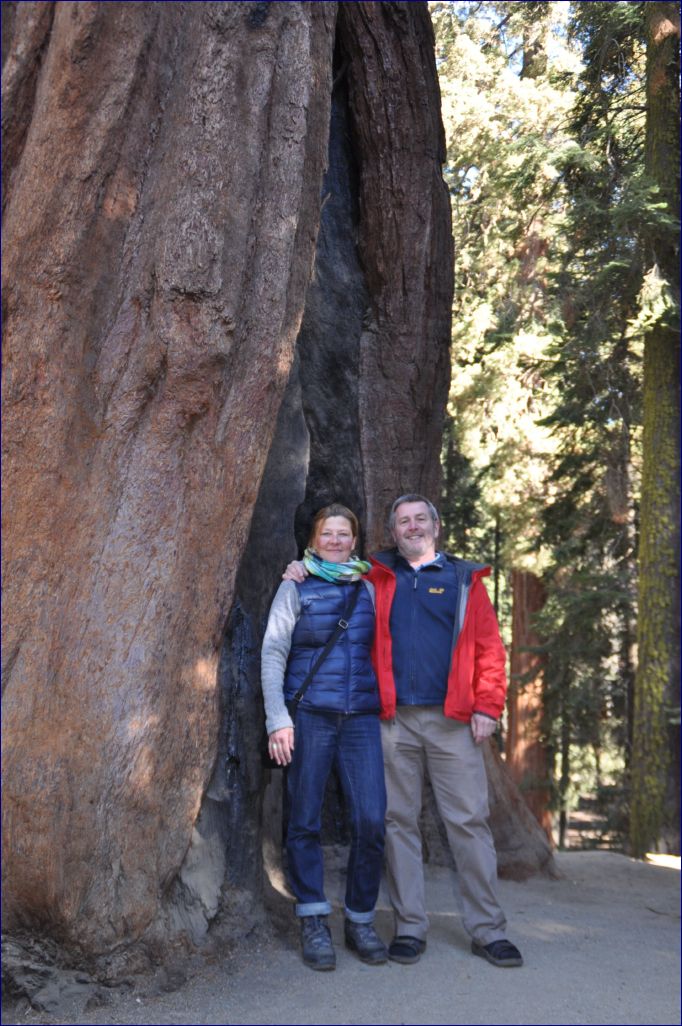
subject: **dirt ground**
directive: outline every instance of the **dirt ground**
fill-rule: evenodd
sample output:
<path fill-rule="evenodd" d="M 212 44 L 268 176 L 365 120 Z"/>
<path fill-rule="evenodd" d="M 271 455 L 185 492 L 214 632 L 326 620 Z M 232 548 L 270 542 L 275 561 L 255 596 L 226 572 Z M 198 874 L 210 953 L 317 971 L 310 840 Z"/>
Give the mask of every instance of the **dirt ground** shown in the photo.
<path fill-rule="evenodd" d="M 14 1026 L 29 1024 L 277 1024 L 514 1024 L 680 1024 L 680 860 L 661 865 L 641 863 L 612 852 L 578 852 L 557 854 L 561 880 L 533 879 L 524 883 L 500 881 L 500 899 L 509 919 L 509 937 L 521 948 L 526 964 L 520 969 L 499 969 L 472 955 L 457 911 L 455 874 L 444 868 L 428 869 L 427 892 L 431 923 L 426 953 L 416 965 L 365 966 L 343 947 L 343 925 L 339 907 L 343 891 L 343 873 L 330 872 L 329 896 L 337 908 L 331 920 L 338 960 L 336 972 L 316 973 L 303 966 L 297 946 L 282 939 L 252 944 L 222 964 L 205 967 L 179 990 L 153 998 L 125 997 L 110 1005 L 68 1018 L 55 1018 L 27 1009 L 5 1008 L 1 1023 Z M 383 895 L 377 920 L 380 933 L 388 940 L 392 931 L 391 916 Z"/>

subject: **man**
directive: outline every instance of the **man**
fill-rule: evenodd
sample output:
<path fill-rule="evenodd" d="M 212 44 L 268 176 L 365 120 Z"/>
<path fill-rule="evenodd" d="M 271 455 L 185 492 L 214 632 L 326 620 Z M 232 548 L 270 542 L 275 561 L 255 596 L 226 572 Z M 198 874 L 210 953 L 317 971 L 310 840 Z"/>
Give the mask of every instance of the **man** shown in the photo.
<path fill-rule="evenodd" d="M 496 895 L 497 866 L 494 845 L 488 822 L 487 780 L 480 744 L 494 733 L 506 696 L 505 654 L 495 614 L 482 580 L 491 568 L 452 557 L 435 550 L 441 522 L 433 503 L 419 494 L 406 494 L 393 503 L 388 524 L 397 547 L 371 558 L 370 581 L 375 585 L 376 623 L 373 658 L 380 687 L 383 749 L 387 796 L 385 847 L 388 891 L 395 916 L 395 934 L 387 952 L 393 961 L 414 964 L 425 950 L 428 925 L 425 903 L 420 819 L 424 773 L 427 768 L 438 808 L 457 867 L 463 910 L 463 925 L 471 938 L 472 951 L 500 968 L 523 965 L 521 954 L 505 937 L 506 920 Z"/>
<path fill-rule="evenodd" d="M 376 593 L 376 621 L 374 655 L 382 702 L 382 739 L 387 792 L 386 853 L 388 893 L 395 913 L 395 936 L 389 947 L 389 958 L 402 963 L 416 962 L 425 948 L 428 923 L 425 906 L 421 835 L 419 829 L 424 771 L 427 767 L 436 802 L 457 865 L 465 928 L 472 939 L 472 951 L 498 967 L 522 966 L 521 952 L 505 938 L 506 921 L 496 896 L 497 862 L 488 821 L 487 782 L 480 744 L 494 732 L 506 695 L 505 653 L 494 611 L 482 580 L 491 570 L 435 551 L 440 525 L 436 508 L 422 495 L 408 494 L 395 500 L 388 523 L 397 549 L 376 555 L 370 575 Z"/>

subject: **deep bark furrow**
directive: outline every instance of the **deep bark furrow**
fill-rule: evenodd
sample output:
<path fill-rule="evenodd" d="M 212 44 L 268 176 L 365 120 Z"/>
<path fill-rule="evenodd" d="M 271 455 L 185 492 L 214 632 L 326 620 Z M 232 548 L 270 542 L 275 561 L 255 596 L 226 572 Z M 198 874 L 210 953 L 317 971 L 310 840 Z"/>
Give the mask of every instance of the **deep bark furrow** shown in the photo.
<path fill-rule="evenodd" d="M 7 3 L 3 5 L 2 106 L 2 205 L 3 214 L 11 189 L 12 176 L 20 161 L 31 119 L 36 90 L 44 53 L 48 44 L 54 16 L 55 4 L 51 2 Z"/>
<path fill-rule="evenodd" d="M 453 278 L 449 199 L 440 173 L 444 150 L 439 111 L 440 95 L 434 63 L 423 59 L 423 53 L 434 45 L 426 4 L 388 4 L 357 3 L 340 5 L 340 41 L 349 62 L 349 90 L 355 153 L 359 169 L 360 238 L 359 250 L 370 298 L 361 345 L 360 419 L 370 547 L 377 548 L 384 540 L 384 515 L 392 499 L 401 492 L 417 490 L 436 497 L 439 484 L 439 441 L 449 381 L 449 320 Z M 381 419 L 375 415 L 378 408 L 385 412 Z"/>

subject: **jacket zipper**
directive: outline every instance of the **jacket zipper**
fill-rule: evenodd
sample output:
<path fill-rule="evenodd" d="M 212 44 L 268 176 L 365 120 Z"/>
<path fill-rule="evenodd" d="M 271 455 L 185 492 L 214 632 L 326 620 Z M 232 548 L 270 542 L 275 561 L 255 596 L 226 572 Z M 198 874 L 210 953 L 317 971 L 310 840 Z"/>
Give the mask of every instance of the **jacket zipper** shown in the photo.
<path fill-rule="evenodd" d="M 344 641 L 346 670 L 345 674 L 346 682 L 346 715 L 350 715 L 350 702 L 351 682 L 350 677 L 351 673 L 350 640 L 348 634 L 350 627 L 349 625 L 344 632 L 340 640 Z M 341 615 L 345 620 L 346 601 L 344 601 Z M 357 598 L 359 603 L 360 596 Z"/>
<path fill-rule="evenodd" d="M 411 654 L 410 677 L 410 704 L 414 704 L 416 664 L 416 653 L 417 649 L 415 635 L 417 603 L 418 571 L 413 571 L 414 576 L 413 587 L 413 592 L 411 612 L 410 638 Z"/>
<path fill-rule="evenodd" d="M 463 633 L 469 612 L 471 591 L 474 583 L 477 578 L 475 570 L 468 585 L 460 582 L 458 591 L 456 615 L 454 624 L 452 641 L 450 653 L 449 674 L 452 670 L 452 662 L 457 645 Z M 464 602 L 463 616 L 462 613 L 462 603 Z"/>

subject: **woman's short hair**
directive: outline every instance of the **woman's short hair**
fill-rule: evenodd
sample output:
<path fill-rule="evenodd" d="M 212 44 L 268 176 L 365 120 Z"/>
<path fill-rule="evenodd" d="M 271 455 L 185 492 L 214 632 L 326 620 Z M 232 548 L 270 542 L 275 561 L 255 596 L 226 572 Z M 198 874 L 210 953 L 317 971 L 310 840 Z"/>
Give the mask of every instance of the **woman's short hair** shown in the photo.
<path fill-rule="evenodd" d="M 342 517 L 348 520 L 351 526 L 352 535 L 354 539 L 358 539 L 360 530 L 357 516 L 347 507 L 339 503 L 333 503 L 317 511 L 313 520 L 308 542 L 308 547 L 312 546 L 322 522 L 332 517 Z"/>

